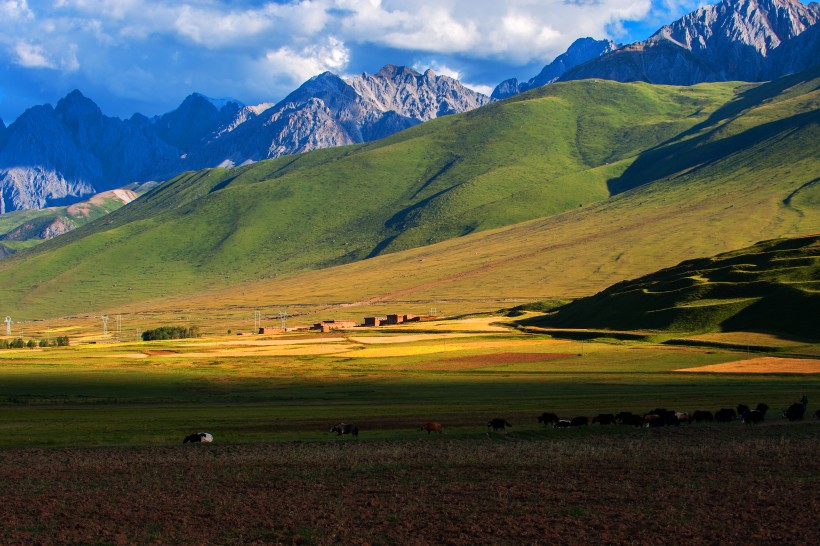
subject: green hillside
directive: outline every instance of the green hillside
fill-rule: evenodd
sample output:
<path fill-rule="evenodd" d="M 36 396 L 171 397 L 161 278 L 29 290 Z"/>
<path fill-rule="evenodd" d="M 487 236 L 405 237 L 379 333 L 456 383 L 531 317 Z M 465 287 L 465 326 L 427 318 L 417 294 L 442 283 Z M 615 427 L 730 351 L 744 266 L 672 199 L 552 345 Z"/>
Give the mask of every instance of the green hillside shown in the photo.
<path fill-rule="evenodd" d="M 811 339 L 820 339 L 817 319 L 820 308 L 820 235 L 766 241 L 745 249 L 708 258 L 685 261 L 676 266 L 633 280 L 618 283 L 593 296 L 574 301 L 545 316 L 524 322 L 532 325 L 577 328 L 602 328 L 614 330 L 668 330 L 682 332 L 759 331 Z"/>
<path fill-rule="evenodd" d="M 93 196 L 89 199 L 72 205 L 39 209 L 13 211 L 0 215 L 0 257 L 43 243 L 47 238 L 42 235 L 53 229 L 75 229 L 107 215 L 123 206 L 155 185 L 155 183 L 133 184 L 123 189 L 104 192 Z"/>
<path fill-rule="evenodd" d="M 32 318 L 90 311 L 172 295 L 196 297 L 208 291 L 253 280 L 262 283 L 296 274 L 448 240 L 475 240 L 463 236 L 546 216 L 566 226 L 582 220 L 598 227 L 621 221 L 637 208 L 650 215 L 669 205 L 684 210 L 713 206 L 699 198 L 741 183 L 745 199 L 760 194 L 760 205 L 745 204 L 744 223 L 734 223 L 726 232 L 744 242 L 762 217 L 771 216 L 770 199 L 788 200 L 789 214 L 816 219 L 818 111 L 817 74 L 804 75 L 762 86 L 721 83 L 684 88 L 606 82 L 591 80 L 548 86 L 462 115 L 445 117 L 371 144 L 313 152 L 229 170 L 215 169 L 182 175 L 105 218 L 0 263 L 0 285 L 13 313 Z M 360 286 L 356 299 L 383 291 L 386 284 L 409 282 L 388 272 L 373 271 L 332 285 L 327 302 L 349 297 L 348 285 Z M 491 251 L 497 256 L 515 254 L 519 245 L 527 244 L 526 228 Z M 455 271 L 424 268 L 412 276 L 417 279 L 450 275 Z M 488 295 L 505 289 L 497 284 L 465 287 Z M 457 269 L 491 248 L 484 246 L 450 266 Z M 581 282 L 601 273 L 572 271 Z M 664 253 L 659 246 L 647 249 L 647 260 Z M 298 290 L 299 278 L 289 281 L 288 291 Z M 308 286 L 300 294 L 316 296 Z M 377 262 L 364 261 L 363 271 Z"/>

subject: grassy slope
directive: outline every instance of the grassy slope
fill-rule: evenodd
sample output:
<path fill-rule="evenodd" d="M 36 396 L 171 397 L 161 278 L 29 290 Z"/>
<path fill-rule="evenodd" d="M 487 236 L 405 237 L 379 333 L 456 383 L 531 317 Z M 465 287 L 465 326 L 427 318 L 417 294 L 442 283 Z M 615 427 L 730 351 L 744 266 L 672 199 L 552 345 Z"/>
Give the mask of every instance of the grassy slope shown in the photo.
<path fill-rule="evenodd" d="M 698 130 L 666 145 L 674 147 L 686 144 L 695 147 L 727 145 L 726 156 L 703 161 L 696 153 L 680 159 L 680 170 L 620 194 L 608 201 L 566 213 L 340 267 L 246 284 L 207 294 L 207 298 L 175 298 L 133 306 L 133 310 L 148 308 L 168 312 L 178 309 L 238 308 L 314 306 L 313 313 L 351 313 L 355 316 L 386 308 L 399 309 L 435 300 L 440 311 L 455 313 L 510 306 L 506 302 L 592 294 L 624 279 L 633 278 L 690 259 L 746 247 L 764 239 L 820 232 L 820 187 L 816 179 L 820 171 L 817 79 L 813 74 L 791 77 L 784 92 L 784 81 L 745 89 L 732 104 Z M 651 169 L 658 165 L 642 161 L 648 155 L 665 152 L 665 145 L 643 154 L 632 164 Z M 757 124 L 777 119 L 794 121 L 765 126 L 765 131 L 755 130 Z M 343 309 L 322 306 L 330 302 L 358 302 Z M 636 168 L 631 175 L 638 177 L 644 172 Z M 730 145 L 745 140 L 745 146 Z"/>
<path fill-rule="evenodd" d="M 731 83 L 682 89 L 590 81 L 554 86 L 460 116 L 448 116 L 370 145 L 322 151 L 231 170 L 218 169 L 185 174 L 104 219 L 0 265 L 0 280 L 6 301 L 17 302 L 12 312 L 31 317 L 79 312 L 160 295 L 193 292 L 250 279 L 339 264 L 553 214 L 607 198 L 607 182 L 620 175 L 638 152 L 661 143 L 700 122 L 734 95 Z"/>
<path fill-rule="evenodd" d="M 546 316 L 525 321 L 529 324 L 564 327 L 604 328 L 620 330 L 667 329 L 682 331 L 708 331 L 759 330 L 806 338 L 818 338 L 816 319 L 820 301 L 820 235 L 764 242 L 749 248 L 708 258 L 686 261 L 676 266 L 630 281 L 619 283 L 591 297 L 579 299 Z"/>

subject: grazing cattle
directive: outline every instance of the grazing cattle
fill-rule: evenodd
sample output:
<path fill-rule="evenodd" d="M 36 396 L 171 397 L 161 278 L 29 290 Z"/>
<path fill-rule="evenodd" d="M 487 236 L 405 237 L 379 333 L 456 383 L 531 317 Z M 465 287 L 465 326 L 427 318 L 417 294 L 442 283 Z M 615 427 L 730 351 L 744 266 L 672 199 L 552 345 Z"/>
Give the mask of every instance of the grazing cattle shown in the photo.
<path fill-rule="evenodd" d="M 506 427 L 513 427 L 510 423 L 504 419 L 498 418 L 494 418 L 487 422 L 488 432 L 490 428 L 494 431 L 504 431 Z"/>
<path fill-rule="evenodd" d="M 587 426 L 589 424 L 589 420 L 588 417 L 584 416 L 576 416 L 571 419 L 570 424 L 571 427 L 583 426 Z"/>
<path fill-rule="evenodd" d="M 644 416 L 644 426 L 648 428 L 649 427 L 659 427 L 664 426 L 665 423 L 663 418 L 659 415 L 655 413 L 649 413 Z"/>
<path fill-rule="evenodd" d="M 553 428 L 568 428 L 571 424 L 572 423 L 568 420 L 559 420 L 553 423 Z"/>
<path fill-rule="evenodd" d="M 616 424 L 616 420 L 615 415 L 611 414 L 599 414 L 592 419 L 592 424 L 598 423 L 602 425 Z"/>
<path fill-rule="evenodd" d="M 616 419 L 619 423 L 626 424 L 626 422 L 632 418 L 634 414 L 630 412 L 626 411 L 622 411 L 615 415 Z"/>
<path fill-rule="evenodd" d="M 542 423 L 546 426 L 549 423 L 553 423 L 553 424 L 559 420 L 559 418 L 556 414 L 544 412 L 542 415 L 538 417 L 538 423 Z"/>
<path fill-rule="evenodd" d="M 185 437 L 182 443 L 189 443 L 187 442 L 198 443 L 213 443 L 213 437 L 210 433 L 202 432 L 198 432 Z"/>
<path fill-rule="evenodd" d="M 649 415 L 656 415 L 659 419 L 651 419 L 651 426 L 680 425 L 675 411 L 662 408 L 656 408 L 656 409 L 644 415 L 644 418 Z"/>
<path fill-rule="evenodd" d="M 736 407 L 737 415 L 741 417 L 750 411 L 750 409 L 747 405 L 743 404 L 738 404 L 737 409 Z"/>
<path fill-rule="evenodd" d="M 639 415 L 631 414 L 620 422 L 625 425 L 629 425 L 637 427 L 643 426 L 644 422 L 643 418 Z"/>
<path fill-rule="evenodd" d="M 766 412 L 768 411 L 769 407 L 767 404 L 763 403 L 758 403 L 755 409 L 765 415 Z"/>
<path fill-rule="evenodd" d="M 759 411 L 755 409 L 746 412 L 742 415 L 740 419 L 742 423 L 749 424 L 760 423 L 764 421 L 764 414 Z"/>
<path fill-rule="evenodd" d="M 421 426 L 420 431 L 427 431 L 428 435 L 432 432 L 436 432 L 440 434 L 442 433 L 442 424 L 435 422 L 427 422 Z"/>
<path fill-rule="evenodd" d="M 675 412 L 674 416 L 677 419 L 678 423 L 691 423 L 691 418 L 688 412 Z"/>
<path fill-rule="evenodd" d="M 357 425 L 351 424 L 342 423 L 338 423 L 330 428 L 329 432 L 336 432 L 338 436 L 349 434 L 356 438 L 358 437 L 359 429 Z"/>
<path fill-rule="evenodd" d="M 718 422 L 729 422 L 734 421 L 737 417 L 735 410 L 730 408 L 723 408 L 715 413 L 715 420 Z"/>
<path fill-rule="evenodd" d="M 801 420 L 804 418 L 805 408 L 801 403 L 794 403 L 786 409 L 783 413 L 783 417 L 791 421 Z"/>
<path fill-rule="evenodd" d="M 691 421 L 698 422 L 696 423 L 703 422 L 714 422 L 714 417 L 711 411 L 696 410 L 691 417 Z"/>

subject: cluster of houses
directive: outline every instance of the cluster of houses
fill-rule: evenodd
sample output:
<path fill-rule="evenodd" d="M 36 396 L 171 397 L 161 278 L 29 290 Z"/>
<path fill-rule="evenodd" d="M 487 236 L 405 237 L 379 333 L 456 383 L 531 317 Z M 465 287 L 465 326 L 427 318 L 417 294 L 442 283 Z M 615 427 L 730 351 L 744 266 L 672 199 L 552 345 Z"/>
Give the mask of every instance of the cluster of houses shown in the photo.
<path fill-rule="evenodd" d="M 364 323 L 360 325 L 356 321 L 350 320 L 324 320 L 309 327 L 305 326 L 299 326 L 285 329 L 276 327 L 260 327 L 258 333 L 261 334 L 273 334 L 304 330 L 313 330 L 325 333 L 335 330 L 339 330 L 352 328 L 360 326 L 367 327 L 378 327 L 386 325 L 395 325 L 410 322 L 419 322 L 435 320 L 439 317 L 436 315 L 408 315 L 391 314 L 383 316 L 364 317 Z"/>

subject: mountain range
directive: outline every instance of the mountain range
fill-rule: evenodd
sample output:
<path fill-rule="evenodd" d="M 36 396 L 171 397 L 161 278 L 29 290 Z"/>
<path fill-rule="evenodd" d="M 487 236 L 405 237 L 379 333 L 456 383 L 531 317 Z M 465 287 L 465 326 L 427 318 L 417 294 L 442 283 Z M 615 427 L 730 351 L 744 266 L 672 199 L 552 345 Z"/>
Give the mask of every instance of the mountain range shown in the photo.
<path fill-rule="evenodd" d="M 450 77 L 389 65 L 373 75 L 365 74 L 347 80 L 328 72 L 313 77 L 277 104 L 246 106 L 233 99 L 214 100 L 195 93 L 186 98 L 177 110 L 150 119 L 138 113 L 126 120 L 105 116 L 92 101 L 75 90 L 56 104 L 30 108 L 7 127 L 0 121 L 0 212 L 69 204 L 87 196 L 135 182 L 167 179 L 184 171 L 220 166 L 231 166 L 323 148 L 370 142 L 443 115 L 468 111 L 487 104 L 492 99 L 471 90 Z M 592 78 L 688 85 L 705 81 L 760 81 L 803 70 L 815 64 L 819 53 L 817 33 L 818 3 L 804 5 L 796 0 L 724 0 L 718 4 L 702 8 L 665 27 L 645 41 L 618 48 L 612 41 L 580 39 L 527 83 L 510 79 L 497 86 L 492 97 L 499 100 L 556 81 Z"/>
<path fill-rule="evenodd" d="M 193 93 L 175 111 L 152 119 L 136 114 L 126 121 L 105 116 L 93 102 L 75 90 L 52 107 L 47 105 L 31 108 L 0 133 L 0 212 L 65 204 L 98 192 L 117 188 L 135 181 L 163 180 L 187 170 L 244 163 L 322 148 L 371 141 L 438 116 L 476 108 L 490 99 L 466 88 L 454 79 L 428 71 L 423 75 L 406 68 L 387 66 L 375 75 L 364 74 L 348 82 L 328 72 L 312 78 L 278 104 L 247 107 L 234 100 L 215 100 Z"/>

